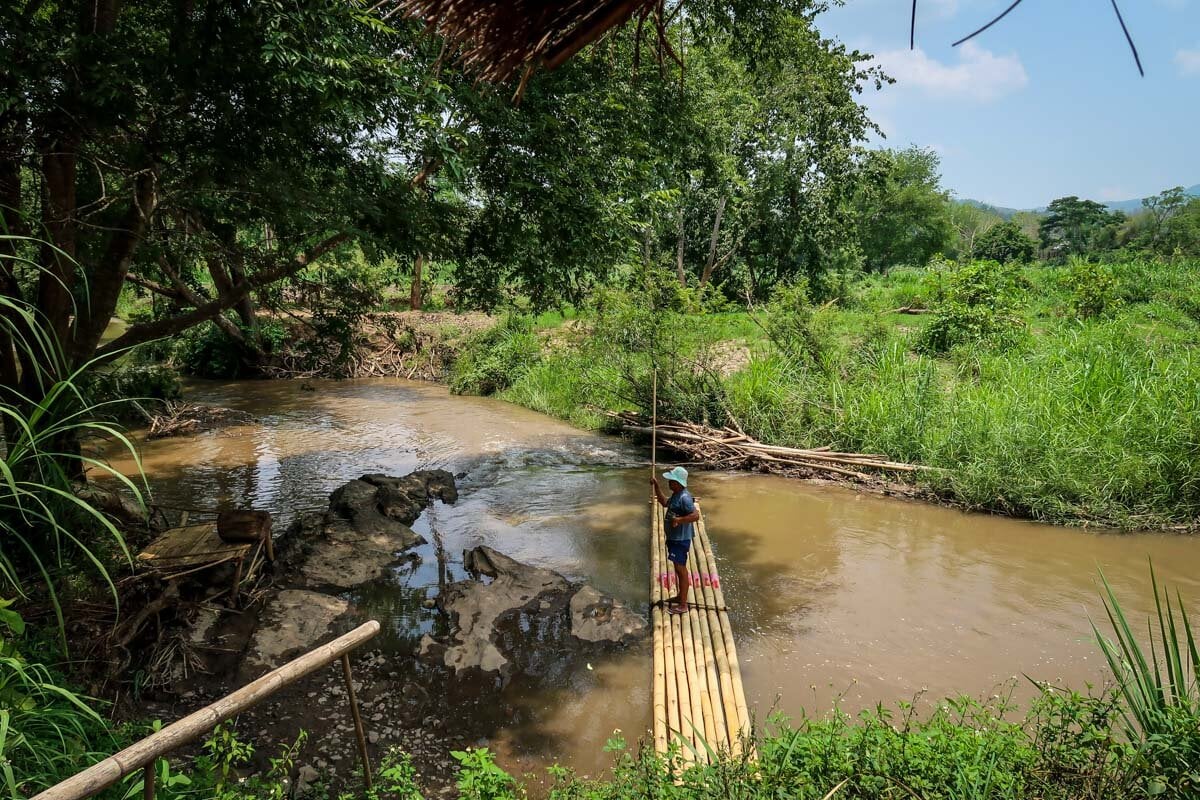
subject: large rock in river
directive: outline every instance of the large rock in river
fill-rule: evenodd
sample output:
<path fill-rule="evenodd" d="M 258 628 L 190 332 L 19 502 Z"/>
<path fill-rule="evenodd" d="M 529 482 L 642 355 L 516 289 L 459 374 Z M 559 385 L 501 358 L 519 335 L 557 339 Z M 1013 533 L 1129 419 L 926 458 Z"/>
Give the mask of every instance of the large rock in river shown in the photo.
<path fill-rule="evenodd" d="M 307 585 L 350 588 L 381 576 L 402 552 L 426 541 L 409 527 L 435 498 L 451 504 L 458 499 L 453 475 L 444 470 L 421 470 L 402 477 L 368 474 L 347 483 L 331 493 L 328 511 L 305 514 L 289 527 L 287 555 L 291 561 L 298 562 L 298 570 Z"/>
<path fill-rule="evenodd" d="M 466 553 L 463 563 L 476 579 L 457 582 L 447 587 L 437 602 L 448 615 L 452 625 L 449 635 L 440 641 L 426 634 L 419 649 L 424 657 L 451 669 L 456 676 L 485 674 L 493 676 L 501 686 L 518 673 L 547 677 L 577 656 L 601 646 L 626 645 L 641 637 L 648 628 L 646 621 L 621 602 L 586 585 L 581 587 L 552 570 L 523 564 L 489 547 L 481 546 Z"/>

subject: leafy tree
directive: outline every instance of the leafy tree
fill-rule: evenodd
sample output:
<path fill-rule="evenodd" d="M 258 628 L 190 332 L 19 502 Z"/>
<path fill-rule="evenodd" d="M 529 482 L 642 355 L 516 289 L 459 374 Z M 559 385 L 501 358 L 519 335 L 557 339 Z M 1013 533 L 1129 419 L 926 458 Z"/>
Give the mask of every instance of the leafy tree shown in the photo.
<path fill-rule="evenodd" d="M 1007 221 L 994 226 L 980 236 L 977 241 L 974 254 L 977 258 L 993 260 L 1002 264 L 1013 262 L 1026 263 L 1033 259 L 1037 251 L 1037 241 L 1023 232 L 1017 222 Z"/>
<path fill-rule="evenodd" d="M 989 207 L 985 208 L 965 202 L 951 201 L 948 208 L 950 223 L 955 233 L 955 241 L 948 254 L 959 259 L 969 259 L 976 256 L 978 243 L 981 237 L 1003 221 L 1002 216 Z"/>
<path fill-rule="evenodd" d="M 414 201 L 406 164 L 388 144 L 408 136 L 428 89 L 426 61 L 412 48 L 398 59 L 399 34 L 352 3 L 320 0 L 301 4 L 257 4 L 236 10 L 223 3 L 79 2 L 5 4 L 0 13 L 0 60 L 6 64 L 0 118 L 0 180 L 6 227 L 22 231 L 33 217 L 49 243 L 18 254 L 26 265 L 0 274 L 5 296 L 35 301 L 72 366 L 140 342 L 174 334 L 236 308 L 253 324 L 246 302 L 256 292 L 302 270 L 352 238 L 409 218 Z M 99 345 L 126 280 L 162 295 L 169 311 L 160 318 L 137 322 L 113 342 Z M 0 347 L 0 378 L 14 392 L 17 368 L 10 347 Z"/>
<path fill-rule="evenodd" d="M 1192 257 L 1200 256 L 1200 198 L 1193 198 L 1167 220 L 1163 251 L 1173 255 Z"/>
<path fill-rule="evenodd" d="M 856 199 L 860 240 L 868 270 L 881 271 L 899 265 L 924 266 L 932 256 L 942 251 L 950 244 L 953 234 L 948 207 L 948 197 L 939 185 L 939 159 L 934 151 L 913 147 L 899 151 L 882 150 L 871 153 L 866 165 L 868 180 Z"/>
<path fill-rule="evenodd" d="M 810 17 L 773 7 L 739 27 L 736 35 L 701 16 L 684 18 L 668 30 L 686 53 L 686 68 L 646 66 L 638 55 L 649 47 L 632 27 L 528 87 L 520 106 L 515 109 L 500 96 L 482 96 L 474 106 L 467 191 L 476 210 L 457 277 L 464 300 L 487 308 L 501 301 L 505 290 L 528 297 L 536 307 L 581 300 L 596 284 L 613 279 L 644 285 L 645 271 L 670 270 L 681 284 L 701 287 L 724 280 L 738 293 L 748 284 L 760 292 L 790 275 L 819 275 L 854 238 L 845 202 L 859 172 L 860 143 L 871 126 L 856 98 L 857 87 L 877 74 L 860 66 L 864 57 L 818 35 Z"/>
<path fill-rule="evenodd" d="M 1039 234 L 1042 246 L 1048 257 L 1060 260 L 1072 255 L 1082 255 L 1113 248 L 1116 243 L 1117 228 L 1125 218 L 1120 212 L 1111 212 L 1102 204 L 1072 196 L 1055 199 L 1049 206 L 1039 226 Z"/>
<path fill-rule="evenodd" d="M 1167 256 L 1176 255 L 1193 255 L 1200 251 L 1200 198 L 1190 198 L 1181 187 L 1175 187 L 1143 200 L 1143 211 L 1132 217 L 1121 234 L 1125 242 L 1137 248 Z"/>

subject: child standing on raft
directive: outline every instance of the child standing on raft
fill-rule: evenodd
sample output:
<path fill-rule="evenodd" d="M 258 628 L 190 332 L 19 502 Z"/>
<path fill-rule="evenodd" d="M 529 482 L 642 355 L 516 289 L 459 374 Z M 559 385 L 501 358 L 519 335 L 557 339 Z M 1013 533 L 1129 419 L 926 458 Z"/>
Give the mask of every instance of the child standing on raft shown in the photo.
<path fill-rule="evenodd" d="M 658 502 L 666 509 L 664 525 L 668 559 L 673 563 L 679 587 L 678 595 L 668 600 L 668 611 L 672 614 L 685 614 L 688 609 L 688 597 L 691 581 L 687 566 L 687 560 L 694 533 L 694 524 L 700 516 L 692 496 L 687 490 L 688 474 L 684 467 L 676 467 L 662 474 L 672 493 L 669 498 L 665 496 L 657 477 L 652 477 L 651 481 Z"/>

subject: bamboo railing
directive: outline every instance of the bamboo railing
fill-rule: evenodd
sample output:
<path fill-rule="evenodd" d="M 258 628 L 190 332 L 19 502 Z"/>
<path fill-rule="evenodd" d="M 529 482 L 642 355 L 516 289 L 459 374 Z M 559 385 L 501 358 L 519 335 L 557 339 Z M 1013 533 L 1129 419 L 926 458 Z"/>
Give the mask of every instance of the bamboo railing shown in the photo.
<path fill-rule="evenodd" d="M 222 722 L 248 709 L 300 679 L 340 659 L 348 694 L 349 709 L 354 723 L 360 759 L 366 788 L 371 789 L 371 774 L 364 730 L 353 686 L 349 653 L 376 635 L 381 625 L 372 619 L 350 632 L 272 671 L 215 702 L 193 713 L 35 796 L 31 800 L 82 800 L 93 796 L 141 768 L 144 772 L 144 800 L 152 800 L 155 795 L 155 765 L 158 759 L 209 732 Z"/>

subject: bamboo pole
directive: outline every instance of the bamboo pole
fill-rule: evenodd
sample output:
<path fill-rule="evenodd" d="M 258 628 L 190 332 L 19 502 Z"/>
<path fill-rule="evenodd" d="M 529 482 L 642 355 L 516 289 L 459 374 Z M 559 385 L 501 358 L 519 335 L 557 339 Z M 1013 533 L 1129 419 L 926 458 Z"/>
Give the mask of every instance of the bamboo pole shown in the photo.
<path fill-rule="evenodd" d="M 657 499 L 651 499 L 651 509 L 650 542 L 651 564 L 650 587 L 651 617 L 653 633 L 653 695 L 652 699 L 653 729 L 656 752 L 665 752 L 667 748 L 667 722 L 665 656 L 663 649 L 663 588 L 660 578 L 663 568 L 660 558 L 654 519 L 658 512 Z"/>
<path fill-rule="evenodd" d="M 691 632 L 693 667 L 697 680 L 697 686 L 692 689 L 699 692 L 700 708 L 702 724 L 696 734 L 702 737 L 700 751 L 703 759 L 708 761 L 708 750 L 704 745 L 715 748 L 717 736 L 715 728 L 711 703 L 711 688 L 708 681 L 707 654 L 711 649 L 711 644 L 703 635 L 700 625 L 700 617 L 703 612 L 696 608 L 698 595 L 702 599 L 697 580 L 693 584 L 689 593 L 689 610 L 685 617 Z M 699 575 L 699 568 L 694 543 L 689 552 L 689 574 L 694 577 Z"/>
<path fill-rule="evenodd" d="M 80 800 L 95 795 L 133 771 L 154 763 L 156 759 L 207 733 L 220 723 L 251 707 L 285 687 L 323 667 L 375 636 L 381 627 L 372 619 L 354 630 L 276 669 L 217 701 L 193 713 L 35 796 L 32 800 Z"/>
<path fill-rule="evenodd" d="M 695 748 L 693 754 L 696 760 L 703 760 L 703 728 L 704 724 L 701 697 L 701 686 L 695 666 L 695 647 L 689 617 L 693 614 L 690 610 L 686 614 L 672 615 L 678 628 L 683 664 L 683 675 L 688 688 L 687 696 L 690 712 L 686 733 Z"/>
<path fill-rule="evenodd" d="M 353 683 L 351 666 L 348 653 L 342 655 L 341 659 L 343 675 L 347 691 L 348 702 L 354 725 L 363 775 L 365 789 L 370 792 L 372 785 L 372 777 L 365 733 Z"/>
<path fill-rule="evenodd" d="M 689 745 L 694 746 L 692 735 L 690 693 L 683 656 L 682 637 L 677 615 L 672 615 L 664 607 L 664 618 L 668 635 L 666 641 L 667 651 L 668 681 L 674 684 L 675 695 L 674 718 L 675 737 L 679 738 L 684 745 L 680 751 L 684 761 L 691 761 L 693 753 Z M 657 516 L 659 543 L 667 569 L 668 582 L 673 573 L 673 564 L 667 557 L 665 538 L 665 520 L 660 512 Z"/>
<path fill-rule="evenodd" d="M 730 747 L 730 743 L 722 699 L 726 691 L 722 683 L 716 655 L 717 647 L 712 631 L 715 621 L 715 600 L 712 596 L 711 586 L 705 586 L 704 576 L 712 574 L 703 557 L 703 547 L 698 541 L 694 546 L 701 577 L 701 585 L 696 590 L 696 595 L 706 608 L 699 610 L 697 615 L 703 639 L 707 645 L 705 652 L 705 667 L 707 674 L 710 708 L 715 736 L 713 743 L 717 749 L 725 749 Z"/>
<path fill-rule="evenodd" d="M 682 730 L 681 725 L 680 707 L 671 623 L 671 617 L 665 608 L 660 608 L 663 637 L 663 656 L 667 710 L 666 720 L 668 745 Z M 662 533 L 663 520 L 661 511 L 656 506 L 654 516 L 654 539 L 660 553 L 660 560 L 664 565 L 665 574 L 669 576 L 669 569 L 665 565 L 665 545 Z"/>
<path fill-rule="evenodd" d="M 731 625 L 726 612 L 722 612 L 718 617 L 721 624 L 722 636 L 724 640 L 730 675 L 733 680 L 734 697 L 739 718 L 739 730 L 748 742 L 750 734 L 749 716 L 745 698 Z M 722 587 L 718 584 L 714 589 L 714 594 L 720 608 L 726 608 Z M 705 555 L 711 565 L 716 563 L 706 534 L 703 542 L 705 549 Z M 703 518 L 698 523 L 704 525 Z"/>
<path fill-rule="evenodd" d="M 721 692 L 721 708 L 731 752 L 737 752 L 740 744 L 740 725 L 732 674 L 722 631 L 721 618 L 725 612 L 717 610 L 725 607 L 717 602 L 715 585 L 710 582 L 709 587 L 703 587 L 706 604 L 712 610 L 708 611 L 710 634 Z M 716 575 L 715 563 L 708 558 L 707 538 L 706 529 L 698 525 L 698 553 L 709 575 Z"/>
<path fill-rule="evenodd" d="M 156 775 L 155 771 L 156 761 L 152 761 L 143 767 L 143 800 L 154 800 L 155 796 Z"/>

